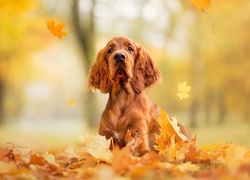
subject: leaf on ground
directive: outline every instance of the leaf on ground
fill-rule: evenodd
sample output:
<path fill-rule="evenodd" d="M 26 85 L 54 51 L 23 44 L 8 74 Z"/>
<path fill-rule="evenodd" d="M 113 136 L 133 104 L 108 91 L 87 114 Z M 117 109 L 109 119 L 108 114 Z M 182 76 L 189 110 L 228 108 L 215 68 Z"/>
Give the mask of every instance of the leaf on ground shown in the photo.
<path fill-rule="evenodd" d="M 197 164 L 193 164 L 190 162 L 184 162 L 186 163 L 182 163 L 176 166 L 175 169 L 176 169 L 183 173 L 188 173 L 186 172 L 191 173 L 197 172 L 200 168 Z"/>
<path fill-rule="evenodd" d="M 171 118 L 165 111 L 161 110 L 161 116 L 158 120 L 160 127 L 160 134 L 158 135 L 156 135 L 156 144 L 155 149 L 159 151 L 160 153 L 164 153 L 165 148 L 171 144 L 171 140 L 173 136 L 174 138 L 174 140 L 178 142 L 186 141 L 190 141 L 190 135 L 185 132 L 181 130 L 186 128 L 178 122 L 176 118 Z"/>
<path fill-rule="evenodd" d="M 160 154 L 164 156 L 166 160 L 170 161 L 170 162 L 178 160 L 182 160 L 186 159 L 186 157 L 187 153 L 190 157 L 191 155 L 192 154 L 188 154 L 191 146 L 196 147 L 196 137 L 192 139 L 190 133 L 183 125 L 179 123 L 175 117 L 170 117 L 165 111 L 161 110 L 161 116 L 158 120 L 160 127 L 160 134 L 156 136 L 156 144 L 154 147 Z"/>
<path fill-rule="evenodd" d="M 218 164 L 225 165 L 229 167 L 234 169 L 239 167 L 250 162 L 250 155 L 249 157 L 250 149 L 245 146 L 236 145 L 231 143 L 218 143 L 220 144 L 215 144 L 201 147 L 199 150 L 199 161 L 204 163 L 211 164 Z"/>
<path fill-rule="evenodd" d="M 56 161 L 55 156 L 47 152 L 45 152 L 45 154 L 43 156 L 45 160 L 46 161 L 51 164 L 56 166 L 60 166 L 59 165 Z"/>
<path fill-rule="evenodd" d="M 118 149 L 120 148 L 116 147 L 115 148 L 113 151 L 113 155 L 111 163 L 111 165 L 119 174 L 123 174 L 130 169 L 134 167 L 134 165 L 138 162 L 136 158 L 131 155 L 130 150 L 128 147 L 122 148 L 124 149 Z"/>
<path fill-rule="evenodd" d="M 190 144 L 189 148 L 186 154 L 185 155 L 187 160 L 192 161 L 190 162 L 195 162 L 196 164 L 197 160 L 198 156 L 199 156 L 199 152 L 196 145 L 196 134 L 195 136 L 192 140 Z"/>
<path fill-rule="evenodd" d="M 98 135 L 93 136 L 86 133 L 85 135 L 80 135 L 80 141 L 82 142 L 82 146 L 83 147 L 79 148 L 78 153 L 82 154 L 83 155 L 86 153 L 88 153 L 93 156 L 96 160 L 100 161 L 111 162 L 112 156 L 112 154 L 110 150 L 111 139 L 107 140 L 106 139 L 105 137 L 97 134 Z"/>
<path fill-rule="evenodd" d="M 10 157 L 8 156 L 10 155 L 12 151 L 10 149 L 6 148 L 0 148 L 0 161 L 8 161 Z"/>
<path fill-rule="evenodd" d="M 45 158 L 42 156 L 36 155 L 38 154 L 31 154 L 30 157 L 29 165 L 30 164 L 44 165 L 45 163 Z"/>
<path fill-rule="evenodd" d="M 234 168 L 235 169 L 239 167 L 240 167 L 241 163 L 242 165 L 246 159 L 247 148 L 242 146 L 235 146 L 231 145 L 230 148 L 229 146 L 226 152 L 225 161 L 227 162 L 227 166 L 230 168 Z M 248 161 L 250 160 L 249 158 Z"/>
<path fill-rule="evenodd" d="M 159 158 L 158 154 L 154 152 L 150 152 L 146 154 L 142 157 L 136 157 L 132 156 L 129 147 L 126 146 L 125 148 L 121 149 L 120 150 L 117 146 L 113 151 L 113 156 L 111 164 L 112 168 L 120 175 L 126 175 L 132 178 L 141 178 L 151 169 L 158 168 L 159 166 Z"/>
<path fill-rule="evenodd" d="M 104 139 L 98 135 L 96 136 L 87 135 L 81 137 L 82 147 L 71 146 L 64 149 L 51 149 L 50 152 L 39 153 L 25 148 L 8 148 L 4 149 L 0 148 L 0 152 L 3 152 L 2 159 L 0 159 L 0 179 L 104 179 L 102 178 L 111 179 L 198 179 L 250 179 L 250 149 L 245 146 L 236 145 L 231 143 L 223 143 L 206 146 L 197 149 L 195 144 L 196 137 L 189 141 L 184 141 L 180 138 L 176 139 L 176 132 L 171 138 L 169 144 L 163 154 L 159 154 L 155 152 L 150 152 L 141 157 L 133 157 L 128 146 L 122 149 L 116 148 L 111 152 L 112 156 L 109 162 L 101 160 L 97 160 L 89 151 L 95 147 L 105 153 L 110 144 Z M 99 142 L 88 146 L 93 141 Z M 104 150 L 101 146 L 107 147 Z M 169 157 L 166 156 L 169 152 Z"/>

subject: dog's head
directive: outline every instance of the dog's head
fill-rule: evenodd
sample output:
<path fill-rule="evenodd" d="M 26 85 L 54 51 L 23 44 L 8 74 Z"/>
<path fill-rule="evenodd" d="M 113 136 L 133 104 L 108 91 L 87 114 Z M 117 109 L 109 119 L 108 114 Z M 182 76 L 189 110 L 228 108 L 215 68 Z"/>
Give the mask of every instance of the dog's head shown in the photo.
<path fill-rule="evenodd" d="M 95 62 L 92 66 L 89 75 L 88 81 L 88 85 L 90 89 L 99 89 L 101 92 L 106 93 L 110 92 L 114 82 L 127 81 L 131 83 L 131 86 L 135 92 L 139 93 L 145 88 L 158 81 L 161 79 L 161 75 L 153 60 L 145 49 L 134 41 L 126 37 L 116 37 L 111 39 L 103 49 L 99 51 Z"/>

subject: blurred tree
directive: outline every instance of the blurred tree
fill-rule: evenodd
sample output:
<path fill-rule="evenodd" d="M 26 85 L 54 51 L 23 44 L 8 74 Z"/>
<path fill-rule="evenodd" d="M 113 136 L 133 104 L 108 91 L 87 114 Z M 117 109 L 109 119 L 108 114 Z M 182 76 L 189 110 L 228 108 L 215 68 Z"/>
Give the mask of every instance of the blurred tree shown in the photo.
<path fill-rule="evenodd" d="M 5 110 L 4 103 L 6 96 L 6 88 L 15 82 L 22 84 L 22 78 L 29 76 L 28 65 L 25 63 L 27 59 L 38 47 L 43 45 L 41 39 L 44 39 L 44 35 L 43 30 L 44 25 L 45 24 L 41 23 L 42 17 L 38 17 L 36 12 L 40 4 L 36 1 L 30 0 L 21 0 L 19 1 L 12 0 L 8 1 L 0 1 L 0 67 L 0 123 L 3 123 L 4 119 L 4 115 Z M 16 98 L 14 104 L 19 107 L 15 108 L 20 110 L 22 106 Z M 20 93 L 20 88 L 15 90 Z M 14 64 L 18 61 L 18 65 Z M 13 114 L 18 112 L 12 112 Z"/>
<path fill-rule="evenodd" d="M 239 120 L 244 116 L 245 119 L 249 119 L 249 94 L 250 96 L 248 74 L 250 70 L 250 48 L 249 44 L 250 38 L 248 30 L 250 27 L 250 17 L 247 15 L 250 9 L 250 3 L 246 0 L 239 1 L 235 0 L 231 0 L 229 4 L 223 1 L 219 1 L 214 4 L 213 8 L 209 9 L 209 15 L 211 15 L 214 26 L 214 31 L 211 23 L 207 22 L 210 17 L 206 19 L 204 15 L 202 20 L 193 27 L 196 29 L 200 28 L 200 32 L 193 35 L 196 39 L 198 35 L 199 44 L 198 44 L 202 56 L 203 70 L 201 76 L 203 76 L 202 84 L 203 88 L 202 96 L 205 101 L 204 104 L 207 121 L 209 121 L 208 118 L 216 118 L 210 115 L 215 107 L 217 110 L 217 122 L 220 124 L 224 123 L 227 119 L 232 119 L 235 115 Z M 240 12 L 234 7 L 239 7 L 241 8 Z M 230 19 L 230 21 L 225 21 L 225 19 Z"/>
<path fill-rule="evenodd" d="M 28 56 L 30 52 L 30 48 L 25 48 L 35 41 L 33 38 L 27 38 L 29 33 L 32 31 L 36 32 L 36 28 L 38 24 L 37 21 L 33 21 L 35 16 L 32 12 L 38 3 L 31 0 L 22 0 L 18 1 L 12 0 L 7 2 L 5 1 L 0 1 L 0 61 L 0 123 L 3 123 L 4 119 L 4 102 L 6 90 L 7 85 L 9 81 L 13 79 L 9 73 L 10 67 L 10 63 L 19 57 L 18 59 L 21 60 L 21 57 Z M 32 45 L 31 47 L 35 48 L 36 46 Z"/>
<path fill-rule="evenodd" d="M 72 9 L 72 14 L 73 24 L 76 34 L 77 41 L 80 47 L 82 54 L 83 63 L 87 78 L 87 74 L 91 66 L 95 59 L 95 23 L 94 14 L 95 0 L 73 0 Z M 87 94 L 85 100 L 85 117 L 89 126 L 92 127 L 97 127 L 97 126 L 99 122 L 98 116 L 96 115 L 97 103 L 95 95 L 91 92 L 87 92 Z"/>
<path fill-rule="evenodd" d="M 191 33 L 191 38 L 189 41 L 189 45 L 191 60 L 191 69 L 192 89 L 192 99 L 190 113 L 190 125 L 193 129 L 197 126 L 198 114 L 201 109 L 200 107 L 201 105 L 201 96 L 202 76 L 201 78 L 202 72 L 203 60 L 201 54 L 200 42 L 202 41 L 202 35 L 201 28 L 198 26 L 201 19 L 198 15 L 193 25 L 194 29 L 193 27 Z"/>

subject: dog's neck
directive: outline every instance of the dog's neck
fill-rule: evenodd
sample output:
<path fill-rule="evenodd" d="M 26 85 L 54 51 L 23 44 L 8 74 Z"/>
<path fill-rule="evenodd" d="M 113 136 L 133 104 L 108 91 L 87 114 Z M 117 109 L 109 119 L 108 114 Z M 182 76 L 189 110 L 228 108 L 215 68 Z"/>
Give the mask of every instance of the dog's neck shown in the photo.
<path fill-rule="evenodd" d="M 125 96 L 133 96 L 135 93 L 132 87 L 131 86 L 130 79 L 118 79 L 113 81 L 113 84 L 111 92 L 111 97 L 119 96 L 119 94 L 125 94 Z"/>

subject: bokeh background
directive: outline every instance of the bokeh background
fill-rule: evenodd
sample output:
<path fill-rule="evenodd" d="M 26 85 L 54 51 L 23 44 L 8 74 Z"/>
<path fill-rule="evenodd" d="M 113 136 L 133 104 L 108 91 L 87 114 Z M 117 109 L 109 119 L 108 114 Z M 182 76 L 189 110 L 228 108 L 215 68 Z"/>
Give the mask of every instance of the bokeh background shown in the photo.
<path fill-rule="evenodd" d="M 11 142 L 24 144 L 33 143 L 43 139 L 41 145 L 53 140 L 58 143 L 65 143 L 74 139 L 85 132 L 96 133 L 101 113 L 106 103 L 108 96 L 100 93 L 88 91 L 86 81 L 90 66 L 94 61 L 98 50 L 105 46 L 108 40 L 115 36 L 127 36 L 135 40 L 146 48 L 153 58 L 163 75 L 163 80 L 160 84 L 153 86 L 146 90 L 148 95 L 163 109 L 173 116 L 190 129 L 193 135 L 197 134 L 197 141 L 198 145 L 222 142 L 233 142 L 239 144 L 244 144 L 250 147 L 250 7 L 250 0 L 212 0 L 210 6 L 204 10 L 195 7 L 190 0 L 176 0 L 172 1 L 164 0 L 108 0 L 0 0 L 0 144 Z M 68 33 L 61 40 L 51 34 L 46 24 L 50 20 L 65 24 L 63 31 Z M 190 98 L 182 100 L 178 99 L 178 83 L 185 81 L 191 86 Z M 74 103 L 69 106 L 68 100 L 74 98 Z"/>

